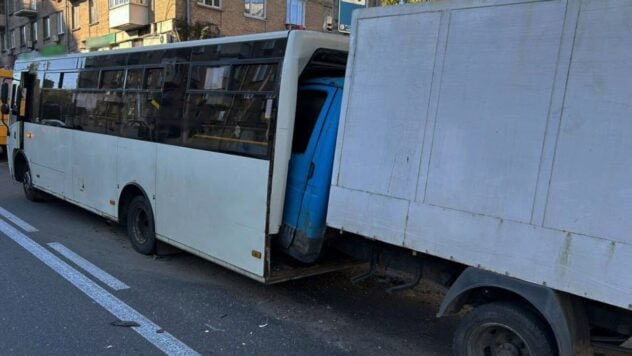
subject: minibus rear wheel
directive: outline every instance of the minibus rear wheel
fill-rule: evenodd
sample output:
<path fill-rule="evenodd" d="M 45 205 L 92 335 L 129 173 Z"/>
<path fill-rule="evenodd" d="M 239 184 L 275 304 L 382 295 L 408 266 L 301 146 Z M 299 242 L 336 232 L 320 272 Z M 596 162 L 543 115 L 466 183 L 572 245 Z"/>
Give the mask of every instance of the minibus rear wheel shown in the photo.
<path fill-rule="evenodd" d="M 152 209 L 148 201 L 142 196 L 137 196 L 132 199 L 127 210 L 127 233 L 134 249 L 138 252 L 146 255 L 153 254 L 156 248 L 155 227 L 153 213 Z"/>

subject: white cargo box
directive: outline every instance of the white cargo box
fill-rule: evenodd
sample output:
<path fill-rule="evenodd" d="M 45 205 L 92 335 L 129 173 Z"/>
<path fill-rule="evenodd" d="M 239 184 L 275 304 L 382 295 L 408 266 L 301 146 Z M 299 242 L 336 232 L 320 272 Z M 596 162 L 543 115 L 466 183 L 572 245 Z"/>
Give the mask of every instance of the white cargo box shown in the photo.
<path fill-rule="evenodd" d="M 368 9 L 355 14 L 328 216 L 329 226 L 474 266 L 632 310 L 632 94 L 632 0 L 537 1 L 484 0 L 478 1 L 452 1 Z"/>

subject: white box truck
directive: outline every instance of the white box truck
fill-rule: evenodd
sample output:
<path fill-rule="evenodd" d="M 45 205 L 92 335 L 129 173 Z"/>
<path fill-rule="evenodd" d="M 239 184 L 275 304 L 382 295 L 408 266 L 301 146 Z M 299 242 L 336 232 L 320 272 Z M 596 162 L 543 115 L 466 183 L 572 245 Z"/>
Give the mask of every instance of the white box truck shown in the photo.
<path fill-rule="evenodd" d="M 476 307 L 465 318 L 455 337 L 457 354 L 479 354 L 473 350 L 496 350 L 490 354 L 525 354 L 519 343 L 500 341 L 517 335 L 498 336 L 498 323 L 520 331 L 524 342 L 535 335 L 534 324 L 541 333 L 552 332 L 558 353 L 569 356 L 587 350 L 586 332 L 602 327 L 619 332 L 622 344 L 631 333 L 632 289 L 632 15 L 632 0 L 568 0 L 536 1 L 494 0 L 486 1 L 449 1 L 371 9 L 355 12 L 326 224 L 344 233 L 371 239 L 407 249 L 418 256 L 433 256 L 465 266 L 442 278 L 450 288 L 439 314 L 458 311 L 465 303 Z M 544 343 L 528 342 L 530 355 L 545 354 Z"/>

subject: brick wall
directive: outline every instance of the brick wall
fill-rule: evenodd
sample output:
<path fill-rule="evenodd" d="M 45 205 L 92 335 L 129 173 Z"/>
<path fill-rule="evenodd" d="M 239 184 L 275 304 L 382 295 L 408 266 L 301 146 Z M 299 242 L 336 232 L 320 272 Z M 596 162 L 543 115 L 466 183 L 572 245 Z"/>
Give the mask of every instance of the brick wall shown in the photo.
<path fill-rule="evenodd" d="M 332 1 L 308 1 L 307 4 L 305 14 L 305 24 L 307 29 L 317 31 L 322 31 L 324 23 L 325 16 L 333 16 L 333 6 Z"/>

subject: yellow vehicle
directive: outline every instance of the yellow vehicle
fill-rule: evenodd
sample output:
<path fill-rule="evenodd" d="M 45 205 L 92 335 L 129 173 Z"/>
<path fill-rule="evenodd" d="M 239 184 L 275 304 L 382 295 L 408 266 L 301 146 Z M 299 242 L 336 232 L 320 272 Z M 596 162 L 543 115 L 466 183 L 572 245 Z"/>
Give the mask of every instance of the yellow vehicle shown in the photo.
<path fill-rule="evenodd" d="M 6 157 L 7 155 L 8 132 L 9 118 L 9 114 L 3 114 L 0 110 L 0 148 L 2 152 L 0 157 Z M 8 69 L 0 69 L 0 84 L 7 82 L 10 88 L 13 75 L 13 71 Z"/>

